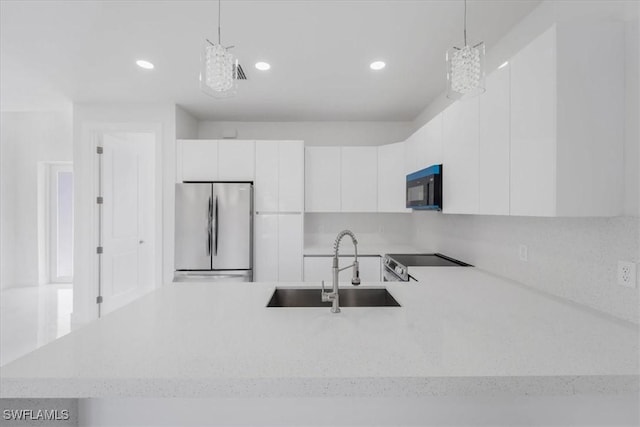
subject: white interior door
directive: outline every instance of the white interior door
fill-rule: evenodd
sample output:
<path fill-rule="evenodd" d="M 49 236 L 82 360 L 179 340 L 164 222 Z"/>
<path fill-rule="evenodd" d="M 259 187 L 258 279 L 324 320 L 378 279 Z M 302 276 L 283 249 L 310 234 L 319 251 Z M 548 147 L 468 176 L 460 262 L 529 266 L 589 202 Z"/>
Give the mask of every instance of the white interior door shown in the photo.
<path fill-rule="evenodd" d="M 155 222 L 154 203 L 155 194 L 154 173 L 154 145 L 155 137 L 153 133 L 133 133 L 113 132 L 102 134 L 102 143 L 103 147 L 101 181 L 103 199 L 101 228 L 103 253 L 101 257 L 101 287 L 100 292 L 102 296 L 101 314 L 105 314 L 125 305 L 154 288 L 154 274 L 153 263 L 155 246 L 154 237 Z"/>

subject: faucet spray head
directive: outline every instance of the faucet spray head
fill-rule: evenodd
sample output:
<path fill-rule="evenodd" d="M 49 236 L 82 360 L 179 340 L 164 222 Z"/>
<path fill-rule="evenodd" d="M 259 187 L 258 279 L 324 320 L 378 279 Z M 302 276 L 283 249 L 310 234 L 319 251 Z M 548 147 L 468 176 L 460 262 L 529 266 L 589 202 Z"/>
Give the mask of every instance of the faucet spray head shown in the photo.
<path fill-rule="evenodd" d="M 352 285 L 357 286 L 361 284 L 361 281 L 359 275 L 359 262 L 356 260 L 353 265 L 353 276 L 351 281 Z"/>

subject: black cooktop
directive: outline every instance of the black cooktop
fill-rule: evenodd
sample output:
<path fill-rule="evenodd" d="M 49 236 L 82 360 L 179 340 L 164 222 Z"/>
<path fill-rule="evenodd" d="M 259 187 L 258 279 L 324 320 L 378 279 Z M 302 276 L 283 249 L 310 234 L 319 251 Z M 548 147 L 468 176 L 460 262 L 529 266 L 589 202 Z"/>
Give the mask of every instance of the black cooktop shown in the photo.
<path fill-rule="evenodd" d="M 386 256 L 407 267 L 414 266 L 414 267 L 421 266 L 441 266 L 445 267 L 450 266 L 454 267 L 467 266 L 471 266 L 471 265 L 438 253 L 434 253 L 432 254 L 386 254 Z"/>

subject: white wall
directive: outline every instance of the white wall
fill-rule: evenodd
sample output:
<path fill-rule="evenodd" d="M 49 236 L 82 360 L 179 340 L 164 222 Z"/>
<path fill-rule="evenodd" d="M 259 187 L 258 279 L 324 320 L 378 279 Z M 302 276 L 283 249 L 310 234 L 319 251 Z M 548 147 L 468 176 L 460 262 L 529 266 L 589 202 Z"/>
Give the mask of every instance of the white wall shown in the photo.
<path fill-rule="evenodd" d="M 97 318 L 97 306 L 95 299 L 97 292 L 97 281 L 95 239 L 97 227 L 95 221 L 95 179 L 97 175 L 95 141 L 91 138 L 93 130 L 118 130 L 133 131 L 138 130 L 155 132 L 158 136 L 155 162 L 156 166 L 156 242 L 163 242 L 157 251 L 156 264 L 157 286 L 163 283 L 166 272 L 171 278 L 173 262 L 173 234 L 164 231 L 173 230 L 173 217 L 168 218 L 163 212 L 173 212 L 173 185 L 175 181 L 175 159 L 176 111 L 174 104 L 74 104 L 73 151 L 76 166 L 74 172 L 75 196 L 74 204 L 75 210 L 74 299 L 73 324 L 80 324 Z M 169 233 L 171 238 L 163 238 Z"/>
<path fill-rule="evenodd" d="M 72 161 L 72 111 L 68 110 L 55 112 L 2 112 L 0 123 L 0 219 L 0 288 L 20 286 L 32 286 L 38 284 L 38 185 L 37 172 L 38 162 L 47 161 Z"/>
<path fill-rule="evenodd" d="M 221 139 L 225 130 L 237 130 L 237 139 L 298 140 L 303 140 L 307 146 L 312 145 L 380 145 L 395 142 L 404 141 L 412 132 L 413 123 L 409 122 L 229 122 L 201 121 L 198 125 L 198 139 Z"/>
<path fill-rule="evenodd" d="M 198 136 L 198 123 L 197 119 L 184 109 L 176 104 L 175 109 L 175 117 L 176 139 L 196 139 Z"/>
<path fill-rule="evenodd" d="M 447 215 L 425 212 L 414 212 L 412 216 L 416 233 L 414 243 L 419 247 L 428 241 L 430 248 L 461 259 L 489 271 L 515 280 L 535 288 L 594 308 L 627 320 L 638 322 L 639 289 L 628 289 L 617 285 L 617 260 L 640 262 L 639 174 L 638 169 L 639 160 L 638 101 L 639 95 L 638 41 L 640 37 L 638 26 L 639 3 L 632 1 L 561 2 L 545 1 L 495 45 L 488 48 L 487 59 L 487 71 L 494 69 L 554 22 L 610 20 L 624 21 L 626 26 L 625 101 L 625 218 L 542 218 Z M 416 119 L 414 125 L 419 128 L 449 104 L 443 95 L 424 110 Z M 519 261 L 518 244 L 528 245 L 529 262 Z"/>

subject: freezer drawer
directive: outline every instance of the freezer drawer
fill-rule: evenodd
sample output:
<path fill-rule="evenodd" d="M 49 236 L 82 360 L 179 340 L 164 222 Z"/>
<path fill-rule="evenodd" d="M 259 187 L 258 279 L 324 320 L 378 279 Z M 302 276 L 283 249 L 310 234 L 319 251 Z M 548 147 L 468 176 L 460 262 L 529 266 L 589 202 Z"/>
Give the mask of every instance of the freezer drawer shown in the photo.
<path fill-rule="evenodd" d="M 249 282 L 253 281 L 253 274 L 252 270 L 232 270 L 228 271 L 193 272 L 176 272 L 174 278 L 174 282 L 178 282 L 182 283 L 187 282 Z"/>

